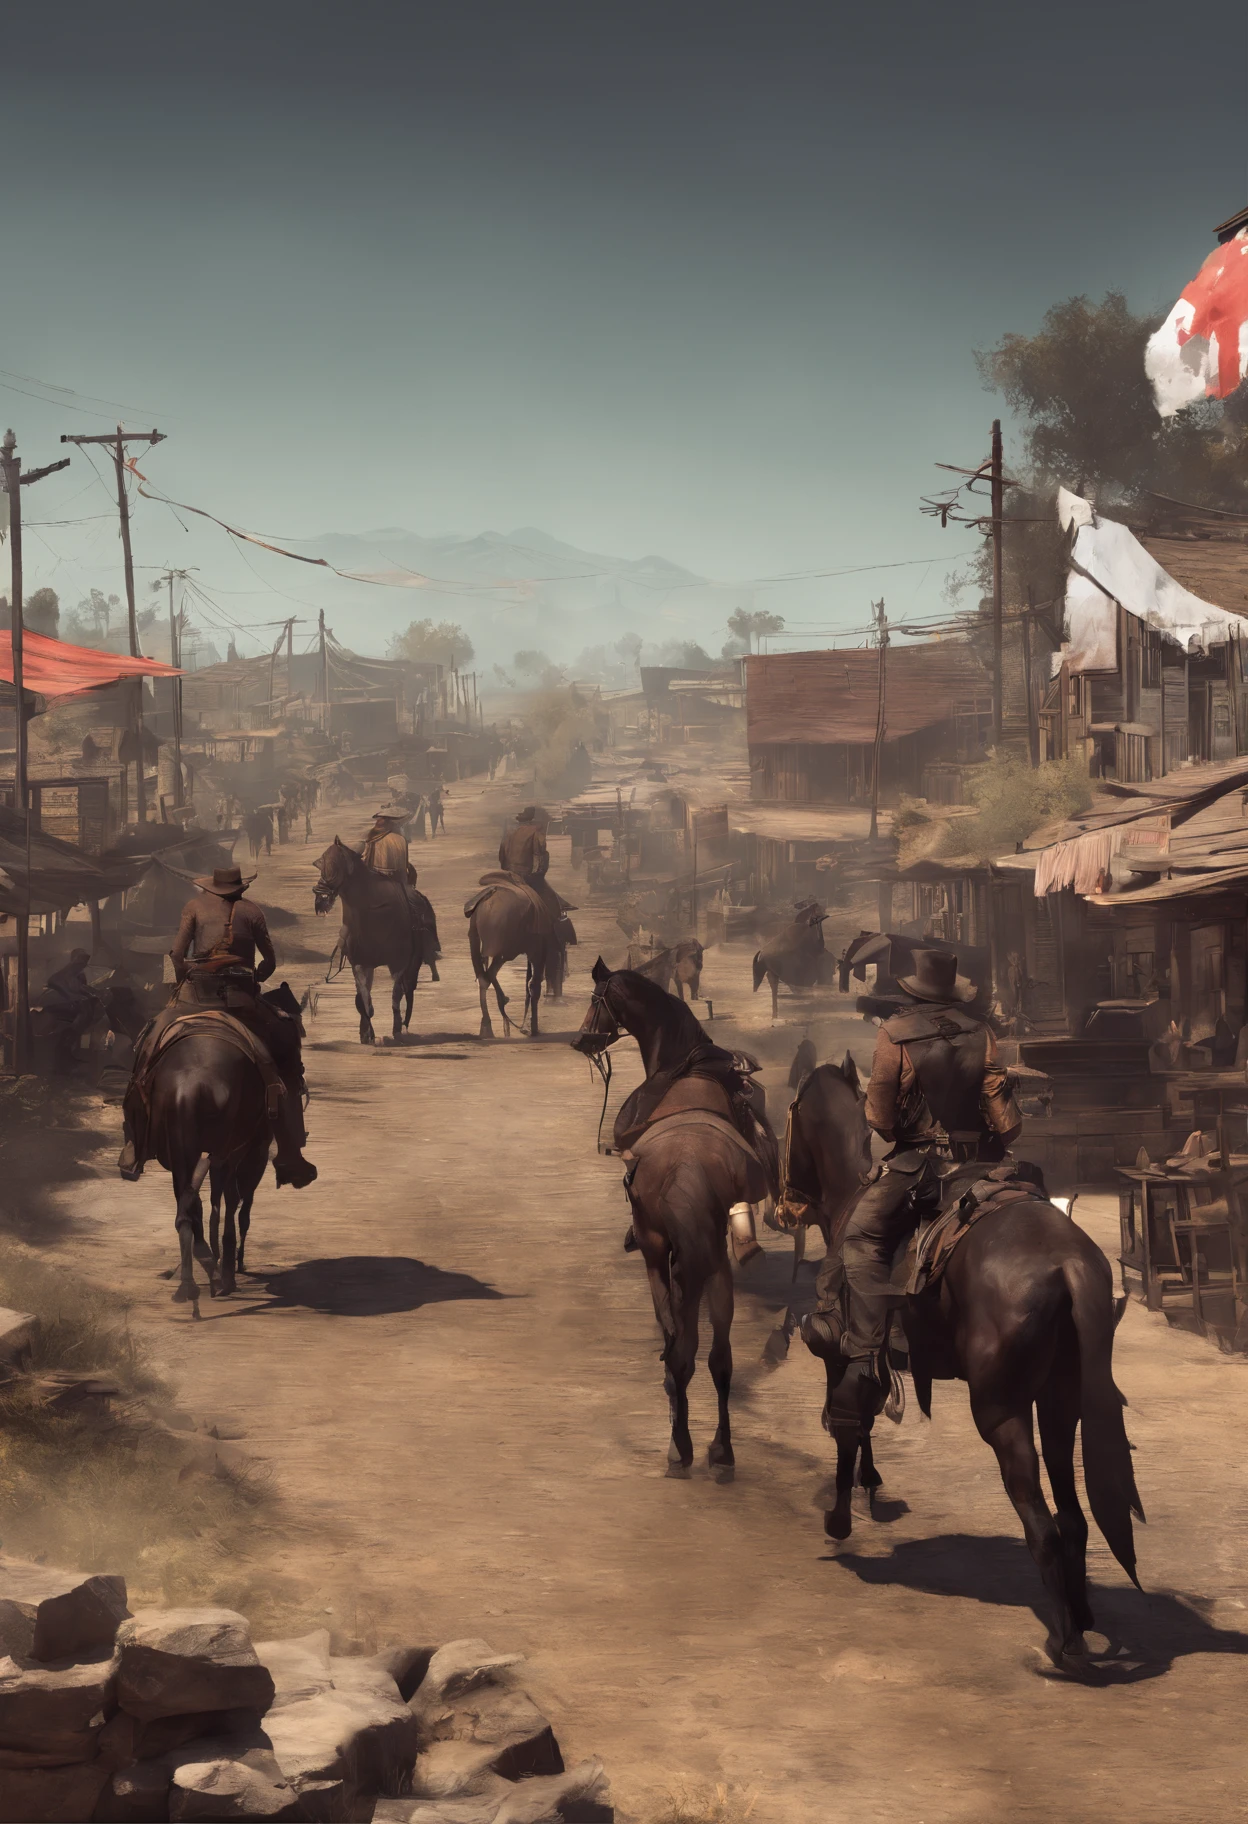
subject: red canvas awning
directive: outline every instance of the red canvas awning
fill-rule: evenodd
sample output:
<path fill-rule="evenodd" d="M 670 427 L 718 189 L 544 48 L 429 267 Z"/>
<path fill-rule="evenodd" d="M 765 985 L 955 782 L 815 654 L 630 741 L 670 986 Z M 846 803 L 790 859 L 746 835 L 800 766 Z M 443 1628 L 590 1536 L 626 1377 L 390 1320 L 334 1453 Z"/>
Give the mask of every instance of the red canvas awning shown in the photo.
<path fill-rule="evenodd" d="M 23 681 L 25 690 L 47 697 L 58 697 L 113 683 L 122 678 L 145 675 L 166 677 L 181 675 L 177 668 L 159 661 L 86 648 L 66 643 L 26 630 L 23 639 Z M 0 629 L 0 679 L 13 682 L 11 631 Z"/>

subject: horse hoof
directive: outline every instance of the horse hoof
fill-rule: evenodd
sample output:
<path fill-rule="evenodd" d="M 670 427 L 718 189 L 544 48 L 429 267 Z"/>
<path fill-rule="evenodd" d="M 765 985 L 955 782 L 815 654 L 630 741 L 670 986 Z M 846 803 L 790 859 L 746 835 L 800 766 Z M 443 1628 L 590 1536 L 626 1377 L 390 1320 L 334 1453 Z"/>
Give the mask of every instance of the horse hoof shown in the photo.
<path fill-rule="evenodd" d="M 197 1302 L 198 1294 L 196 1288 L 190 1288 L 180 1285 L 172 1295 L 172 1302 L 177 1303 Z"/>
<path fill-rule="evenodd" d="M 667 1459 L 670 1468 L 685 1471 L 691 1468 L 693 1460 L 693 1452 L 691 1440 L 684 1444 L 680 1445 L 673 1439 L 668 1448 Z"/>
<path fill-rule="evenodd" d="M 731 1469 L 735 1467 L 735 1458 L 731 1445 L 723 1445 L 717 1442 L 713 1442 L 708 1448 L 708 1465 L 712 1468 L 718 1468 Z"/>
<path fill-rule="evenodd" d="M 845 1509 L 835 1508 L 824 1514 L 824 1530 L 826 1536 L 837 1541 L 841 1541 L 850 1537 L 852 1529 L 852 1516 L 847 1506 Z"/>

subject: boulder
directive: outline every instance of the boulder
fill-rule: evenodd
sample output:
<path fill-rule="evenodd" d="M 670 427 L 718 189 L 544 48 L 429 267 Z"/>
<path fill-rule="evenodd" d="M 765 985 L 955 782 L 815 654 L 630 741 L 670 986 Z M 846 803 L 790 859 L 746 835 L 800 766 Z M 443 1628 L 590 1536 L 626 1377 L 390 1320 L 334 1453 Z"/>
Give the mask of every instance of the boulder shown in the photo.
<path fill-rule="evenodd" d="M 374 1656 L 371 1663 L 387 1671 L 394 1679 L 404 1701 L 410 1701 L 422 1685 L 435 1652 L 431 1647 L 400 1646 L 388 1649 Z"/>
<path fill-rule="evenodd" d="M 114 1658 L 43 1665 L 0 1658 L 0 1747 L 47 1754 L 50 1761 L 60 1758 L 63 1751 L 71 1749 L 114 1709 L 118 1660 Z"/>
<path fill-rule="evenodd" d="M 0 1781 L 5 1769 L 25 1769 L 69 1766 L 95 1759 L 100 1750 L 102 1729 L 94 1728 L 46 1741 L 43 1745 L 33 1748 L 0 1747 Z"/>
<path fill-rule="evenodd" d="M 524 1780 L 516 1784 L 501 1782 L 486 1794 L 442 1798 L 420 1797 L 381 1800 L 373 1811 L 373 1824 L 613 1824 L 614 1812 L 606 1796 L 607 1784 L 601 1762 L 595 1759 L 557 1776 Z"/>
<path fill-rule="evenodd" d="M 119 1657 L 118 1700 L 122 1708 L 139 1721 L 228 1709 L 264 1714 L 272 1703 L 276 1689 L 269 1671 L 260 1663 L 243 1616 L 223 1608 L 140 1610 L 118 1632 Z"/>
<path fill-rule="evenodd" d="M 0 1824 L 84 1824 L 94 1816 L 97 1801 L 108 1778 L 108 1769 L 98 1760 L 87 1763 L 53 1768 L 6 1771 L 0 1779 Z"/>
<path fill-rule="evenodd" d="M 492 1745 L 459 1740 L 433 1742 L 417 1756 L 412 1776 L 411 1791 L 416 1798 L 433 1799 L 486 1796 L 503 1793 L 508 1784 L 492 1767 L 497 1752 Z"/>
<path fill-rule="evenodd" d="M 493 1824 L 503 1795 L 496 1794 L 487 1798 L 476 1797 L 440 1799 L 382 1799 L 373 1811 L 373 1824 Z"/>
<path fill-rule="evenodd" d="M 330 1689 L 333 1682 L 330 1670 L 329 1630 L 319 1629 L 302 1636 L 256 1643 L 256 1653 L 272 1677 L 275 1689 L 274 1709 Z"/>
<path fill-rule="evenodd" d="M 288 1642 L 280 1656 L 272 1651 L 275 1642 L 265 1645 L 271 1663 L 277 1663 L 285 1688 L 265 1718 L 265 1727 L 282 1771 L 301 1794 L 317 1786 L 339 1782 L 348 1795 L 390 1789 L 405 1782 L 414 1762 L 419 1744 L 419 1723 L 401 1697 L 391 1675 L 370 1661 L 326 1657 L 327 1675 L 319 1672 L 319 1656 L 311 1649 L 301 1658 L 291 1649 L 306 1643 Z M 304 1680 L 310 1680 L 316 1687 L 294 1694 Z"/>
<path fill-rule="evenodd" d="M 426 1711 L 421 1723 L 433 1741 L 463 1741 L 494 1748 L 491 1769 L 509 1780 L 564 1772 L 564 1764 L 551 1724 L 525 1692 L 485 1688 L 462 1697 L 439 1711 Z"/>
<path fill-rule="evenodd" d="M 172 1781 L 172 1769 L 165 1757 L 114 1770 L 100 1795 L 94 1814 L 95 1824 L 166 1824 L 169 1814 L 169 1797 Z"/>
<path fill-rule="evenodd" d="M 446 1644 L 434 1653 L 413 1702 L 413 1707 L 422 1712 L 434 1705 L 453 1699 L 481 1686 L 498 1682 L 502 1673 L 523 1661 L 523 1654 L 497 1654 L 485 1641 L 478 1639 L 462 1639 Z"/>
<path fill-rule="evenodd" d="M 28 1359 L 40 1329 L 39 1319 L 32 1315 L 0 1306 L 0 1375 L 9 1374 L 20 1370 Z"/>
<path fill-rule="evenodd" d="M 119 1624 L 128 1616 L 125 1580 L 119 1576 L 91 1574 L 43 1566 L 0 1554 L 0 1653 L 46 1661 L 95 1658 L 111 1653 Z"/>
<path fill-rule="evenodd" d="M 258 1728 L 261 1720 L 257 1713 L 238 1710 L 209 1712 L 142 1721 L 119 1710 L 99 1732 L 98 1749 L 111 1768 L 123 1768 L 135 1762 L 159 1759 L 197 1738 L 243 1734 Z"/>
<path fill-rule="evenodd" d="M 174 1770 L 169 1797 L 169 1817 L 171 1821 L 236 1819 L 245 1820 L 293 1819 L 306 1817 L 298 1794 L 284 1777 L 271 1750 L 258 1745 L 235 1755 L 218 1755 L 208 1759 L 185 1762 Z"/>

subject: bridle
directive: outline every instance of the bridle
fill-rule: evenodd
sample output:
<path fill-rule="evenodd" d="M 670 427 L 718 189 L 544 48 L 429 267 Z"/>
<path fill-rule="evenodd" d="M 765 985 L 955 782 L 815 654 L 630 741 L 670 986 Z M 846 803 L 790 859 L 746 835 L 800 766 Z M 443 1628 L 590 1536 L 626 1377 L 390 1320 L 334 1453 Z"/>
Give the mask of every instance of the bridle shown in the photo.
<path fill-rule="evenodd" d="M 572 1046 L 588 1059 L 592 1073 L 597 1072 L 603 1083 L 603 1101 L 597 1132 L 597 1151 L 602 1152 L 602 1131 L 608 1102 L 612 1070 L 611 1048 L 624 1034 L 606 997 L 610 978 L 594 987 L 586 1020 Z"/>

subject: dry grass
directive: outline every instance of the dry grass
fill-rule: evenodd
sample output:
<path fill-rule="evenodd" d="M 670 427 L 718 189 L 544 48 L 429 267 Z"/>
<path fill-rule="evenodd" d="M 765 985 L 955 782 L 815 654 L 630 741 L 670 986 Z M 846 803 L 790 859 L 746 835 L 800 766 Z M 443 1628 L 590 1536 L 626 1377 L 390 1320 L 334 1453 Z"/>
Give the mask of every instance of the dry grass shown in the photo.
<path fill-rule="evenodd" d="M 0 1265 L 0 1303 L 39 1315 L 42 1327 L 30 1374 L 0 1388 L 0 1540 L 10 1553 L 83 1568 L 122 1572 L 138 1599 L 175 1603 L 211 1600 L 279 1616 L 284 1592 L 252 1562 L 274 1526 L 273 1501 L 264 1479 L 244 1466 L 224 1468 L 189 1436 L 172 1435 L 151 1413 L 169 1396 L 129 1330 L 126 1311 L 115 1299 L 10 1244 Z M 57 1373 L 91 1374 L 114 1381 L 120 1389 L 111 1417 L 96 1404 L 92 1416 L 49 1411 L 40 1392 L 39 1376 Z"/>
<path fill-rule="evenodd" d="M 671 1788 L 658 1809 L 649 1816 L 645 1824 L 746 1824 L 753 1814 L 759 1796 L 756 1791 L 738 1792 L 721 1783 L 713 1787 L 682 1785 Z"/>

